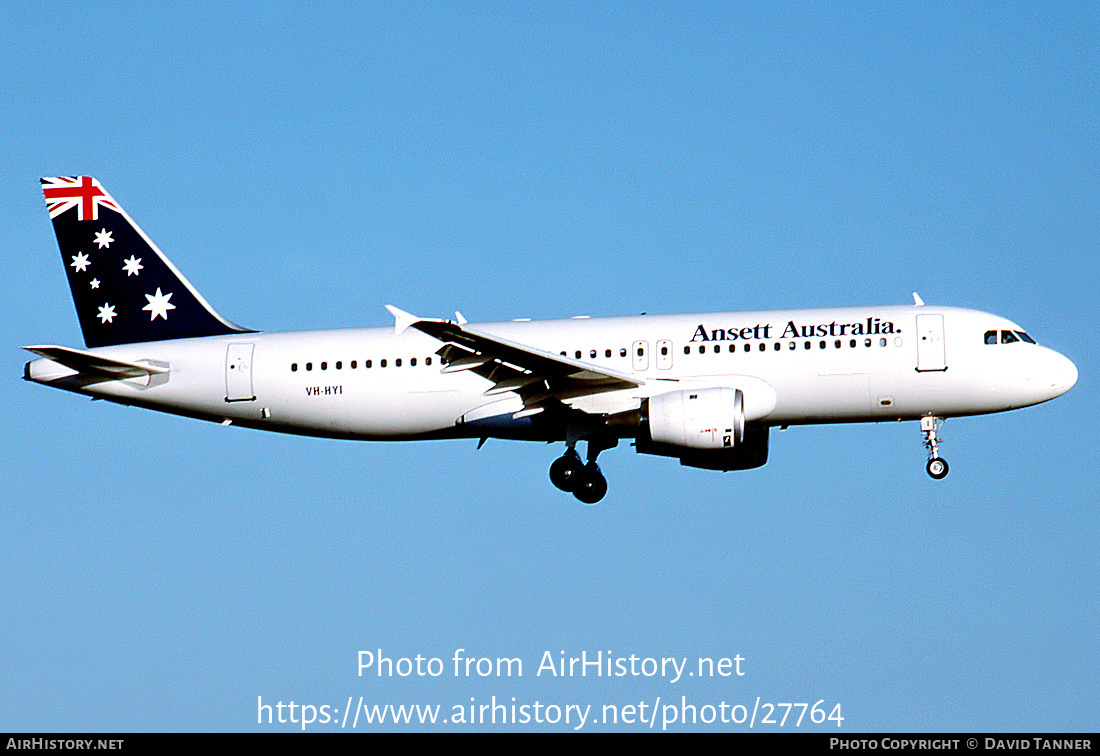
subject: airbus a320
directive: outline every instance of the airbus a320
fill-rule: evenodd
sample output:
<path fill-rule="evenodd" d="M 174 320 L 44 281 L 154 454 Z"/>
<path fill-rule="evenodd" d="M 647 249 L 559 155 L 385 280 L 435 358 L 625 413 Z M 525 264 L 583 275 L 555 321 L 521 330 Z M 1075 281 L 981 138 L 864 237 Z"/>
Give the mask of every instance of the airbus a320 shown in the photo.
<path fill-rule="evenodd" d="M 928 456 L 926 472 L 938 480 L 949 473 L 937 433 L 946 418 L 1014 410 L 1058 397 L 1075 385 L 1078 370 L 1068 358 L 1037 343 L 1021 326 L 1002 317 L 975 310 L 925 305 L 916 294 L 912 305 L 470 323 L 457 312 L 453 319 L 421 318 L 389 305 L 394 327 L 265 333 L 235 325 L 219 315 L 95 179 L 82 176 L 41 179 L 85 342 L 83 349 L 48 344 L 24 347 L 40 357 L 25 365 L 26 380 L 113 402 L 243 427 L 322 437 L 367 440 L 479 439 L 495 438 L 563 443 L 566 451 L 549 466 L 551 483 L 587 504 L 601 500 L 608 489 L 596 457 L 626 439 L 641 453 L 677 458 L 683 466 L 722 471 L 751 469 L 767 463 L 771 428 L 803 424 L 918 421 Z M 586 460 L 576 449 L 584 441 Z"/>

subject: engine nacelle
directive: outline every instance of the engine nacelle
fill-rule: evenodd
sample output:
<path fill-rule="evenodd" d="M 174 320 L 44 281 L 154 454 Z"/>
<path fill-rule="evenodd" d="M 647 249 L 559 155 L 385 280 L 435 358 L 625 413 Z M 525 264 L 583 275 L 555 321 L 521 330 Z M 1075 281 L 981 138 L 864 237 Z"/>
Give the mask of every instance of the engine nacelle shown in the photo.
<path fill-rule="evenodd" d="M 721 471 L 745 470 L 763 466 L 768 460 L 770 426 L 749 424 L 745 426 L 742 442 L 737 446 L 729 448 L 706 450 L 692 449 L 664 444 L 655 444 L 640 438 L 635 447 L 639 453 L 678 458 L 682 466 Z"/>
<path fill-rule="evenodd" d="M 665 444 L 688 449 L 711 450 L 735 447 L 741 443 L 745 426 L 744 395 L 740 389 L 720 387 L 669 392 L 649 398 L 643 413 L 643 433 L 648 431 L 648 440 L 655 444 Z"/>
<path fill-rule="evenodd" d="M 774 391 L 758 391 L 757 403 L 749 408 L 749 422 L 746 421 L 745 397 L 741 389 L 729 387 L 711 387 L 670 392 L 649 398 L 642 405 L 641 426 L 636 445 L 637 452 L 679 458 L 682 465 L 705 469 L 724 471 L 750 469 L 764 465 L 768 457 L 769 426 L 750 422 L 771 411 L 775 404 Z"/>

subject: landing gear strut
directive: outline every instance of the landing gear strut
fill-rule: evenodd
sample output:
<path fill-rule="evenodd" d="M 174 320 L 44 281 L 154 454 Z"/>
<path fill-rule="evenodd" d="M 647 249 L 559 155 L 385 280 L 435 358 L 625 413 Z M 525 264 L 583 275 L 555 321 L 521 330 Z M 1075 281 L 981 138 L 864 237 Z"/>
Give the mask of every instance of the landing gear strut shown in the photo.
<path fill-rule="evenodd" d="M 934 416 L 926 416 L 921 418 L 921 430 L 925 438 L 924 445 L 929 451 L 929 459 L 925 469 L 931 477 L 938 480 L 947 476 L 949 468 L 947 461 L 939 456 L 938 445 L 941 441 L 937 435 L 945 420 Z"/>
<path fill-rule="evenodd" d="M 587 504 L 595 504 L 605 496 L 607 491 L 607 482 L 596 462 L 596 458 L 603 450 L 614 447 L 617 443 L 616 439 L 596 439 L 588 438 L 588 462 L 584 465 L 575 449 L 576 439 L 569 444 L 566 452 L 551 465 L 549 473 L 551 481 L 560 490 L 572 493 L 581 502 Z"/>

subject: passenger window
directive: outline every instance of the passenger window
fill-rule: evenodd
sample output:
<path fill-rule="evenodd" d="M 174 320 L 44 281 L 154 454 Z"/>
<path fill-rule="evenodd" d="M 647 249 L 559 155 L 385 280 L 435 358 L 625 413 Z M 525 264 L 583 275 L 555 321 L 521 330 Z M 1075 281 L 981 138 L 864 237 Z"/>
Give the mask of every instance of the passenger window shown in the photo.
<path fill-rule="evenodd" d="M 746 353 L 751 351 L 751 344 L 746 343 L 743 349 Z"/>
<path fill-rule="evenodd" d="M 325 362 L 323 361 L 320 365 L 320 369 L 323 370 L 327 370 L 327 362 Z"/>
<path fill-rule="evenodd" d="M 1004 344 L 1018 342 L 1019 340 L 1011 331 L 1003 330 L 1001 332 L 1001 343 Z"/>
<path fill-rule="evenodd" d="M 698 350 L 700 354 L 704 354 L 705 352 L 705 346 L 700 345 L 698 348 Z"/>
<path fill-rule="evenodd" d="M 884 338 L 880 338 L 879 343 L 880 346 L 883 347 L 887 346 L 887 340 Z"/>
<path fill-rule="evenodd" d="M 395 367 L 401 367 L 402 365 L 402 359 L 398 357 L 395 361 Z"/>
<path fill-rule="evenodd" d="M 306 365 L 306 370 L 308 371 L 312 371 L 313 365 L 311 362 L 307 362 Z"/>
<path fill-rule="evenodd" d="M 997 337 L 998 335 L 996 330 L 990 330 L 985 332 L 984 339 L 984 343 L 987 345 L 993 345 L 997 344 Z"/>
<path fill-rule="evenodd" d="M 667 346 L 662 346 L 661 349 L 661 354 L 662 356 L 666 356 L 669 354 L 669 350 Z M 610 356 L 610 350 L 608 350 L 608 356 Z"/>
<path fill-rule="evenodd" d="M 381 361 L 380 359 L 380 367 L 383 368 L 387 367 L 387 361 L 386 359 L 382 359 Z"/>
<path fill-rule="evenodd" d="M 872 345 L 872 341 L 869 337 L 864 340 L 864 345 L 865 347 L 869 347 Z"/>
<path fill-rule="evenodd" d="M 759 346 L 759 351 L 763 352 L 766 351 L 766 344 L 764 343 L 760 343 Z"/>
<path fill-rule="evenodd" d="M 580 360 L 582 356 L 582 352 L 580 350 L 576 350 L 575 353 L 575 358 Z"/>
<path fill-rule="evenodd" d="M 431 366 L 432 362 L 432 356 L 431 358 L 430 356 L 425 359 L 425 363 L 427 366 Z"/>
<path fill-rule="evenodd" d="M 811 341 L 807 341 L 804 344 L 804 348 L 809 351 L 812 347 Z"/>
<path fill-rule="evenodd" d="M 779 351 L 781 350 L 781 343 L 779 342 L 775 342 L 774 346 L 774 350 L 778 352 Z"/>
<path fill-rule="evenodd" d="M 597 355 L 597 350 L 593 349 L 590 352 L 590 359 L 595 359 Z"/>
<path fill-rule="evenodd" d="M 625 348 L 621 348 L 620 351 L 620 357 L 626 358 L 627 354 L 627 349 Z M 687 347 L 685 347 L 685 353 L 687 353 Z"/>
<path fill-rule="evenodd" d="M 417 358 L 411 358 L 410 361 L 410 366 L 416 367 L 417 363 Z"/>
<path fill-rule="evenodd" d="M 335 368 L 338 370 L 342 369 L 342 361 L 337 361 L 335 364 Z"/>
<path fill-rule="evenodd" d="M 851 339 L 849 344 L 850 348 L 855 348 L 857 345 L 857 340 L 855 339 Z"/>
<path fill-rule="evenodd" d="M 796 350 L 797 346 L 796 342 L 792 341 L 789 344 L 789 349 L 792 350 Z"/>
<path fill-rule="evenodd" d="M 296 363 L 292 363 L 291 368 L 291 372 L 296 372 L 298 369 L 298 364 Z"/>
<path fill-rule="evenodd" d="M 720 353 L 721 349 L 721 345 L 715 344 L 713 350 L 716 354 Z"/>
<path fill-rule="evenodd" d="M 357 367 L 357 361 L 353 359 L 350 363 L 350 368 L 352 369 L 356 369 Z"/>
<path fill-rule="evenodd" d="M 372 367 L 372 360 L 368 359 L 364 361 L 364 367 L 368 369 Z"/>
<path fill-rule="evenodd" d="M 824 349 L 826 348 L 826 341 L 822 339 L 819 343 L 819 348 Z"/>
<path fill-rule="evenodd" d="M 611 358 L 612 356 L 612 350 L 610 349 L 606 349 L 605 352 L 605 358 Z"/>
<path fill-rule="evenodd" d="M 689 346 L 685 346 L 684 349 L 684 353 L 685 355 L 689 355 L 690 353 L 690 348 Z"/>

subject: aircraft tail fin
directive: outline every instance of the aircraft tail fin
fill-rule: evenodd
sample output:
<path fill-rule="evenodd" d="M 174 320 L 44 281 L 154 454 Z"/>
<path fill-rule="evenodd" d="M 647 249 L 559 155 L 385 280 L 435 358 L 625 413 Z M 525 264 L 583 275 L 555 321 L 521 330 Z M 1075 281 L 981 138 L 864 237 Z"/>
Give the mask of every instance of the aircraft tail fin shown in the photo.
<path fill-rule="evenodd" d="M 137 342 L 250 332 L 224 319 L 212 308 L 94 177 L 42 177 L 41 183 L 67 274 L 85 343 L 90 348 Z"/>

